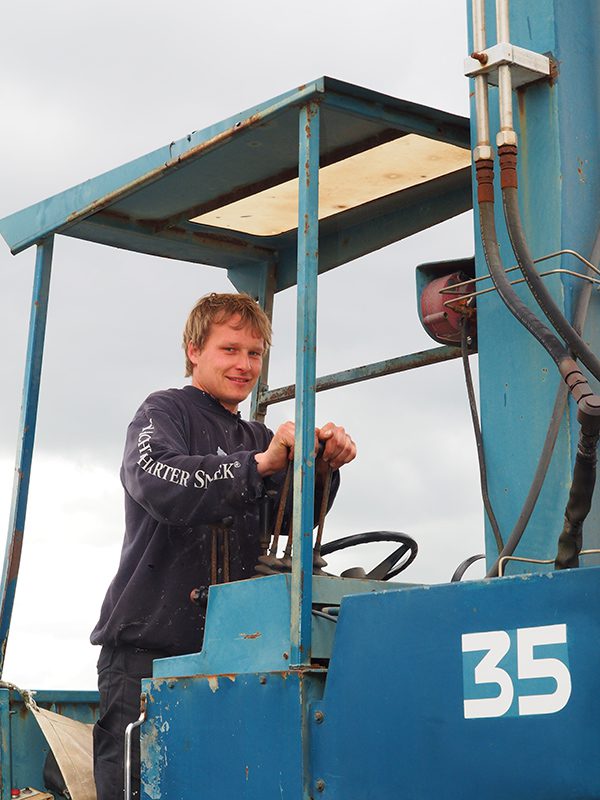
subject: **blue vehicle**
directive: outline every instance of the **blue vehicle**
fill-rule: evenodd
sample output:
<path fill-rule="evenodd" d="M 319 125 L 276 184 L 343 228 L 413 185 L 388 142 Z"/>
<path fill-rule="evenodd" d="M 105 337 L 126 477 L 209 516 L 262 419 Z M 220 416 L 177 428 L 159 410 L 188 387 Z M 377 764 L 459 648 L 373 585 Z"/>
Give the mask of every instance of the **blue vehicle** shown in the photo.
<path fill-rule="evenodd" d="M 1 655 L 5 651 L 17 578 L 34 438 L 53 241 L 59 234 L 114 247 L 223 268 L 235 288 L 253 294 L 270 314 L 279 291 L 297 286 L 296 384 L 270 389 L 266 365 L 253 399 L 252 414 L 262 420 L 269 405 L 294 397 L 297 426 L 291 571 L 286 569 L 270 536 L 263 554 L 276 560 L 274 574 L 210 587 L 205 640 L 196 654 L 159 660 L 142 686 L 140 720 L 144 797 L 154 800 L 205 798 L 504 798 L 600 799 L 598 655 L 600 576 L 589 554 L 600 552 L 599 506 L 594 491 L 596 453 L 600 427 L 600 322 L 596 292 L 600 261 L 597 78 L 595 43 L 600 33 L 600 13 L 592 0 L 570 6 L 557 0 L 473 0 L 469 10 L 472 51 L 464 66 L 473 88 L 471 121 L 326 77 L 313 81 L 1 220 L 0 232 L 14 254 L 36 245 L 35 279 L 17 473 L 2 584 L 0 620 Z M 448 585 L 428 586 L 390 580 L 413 561 L 417 544 L 396 532 L 367 532 L 313 548 L 315 392 L 461 357 L 469 379 L 469 355 L 478 352 L 481 431 L 472 387 L 467 380 L 476 433 L 486 520 L 486 579 L 462 580 L 474 558 L 463 562 Z M 470 209 L 475 210 L 475 257 L 415 267 L 420 320 L 436 344 L 431 349 L 317 378 L 315 364 L 318 275 Z M 0 689 L 1 800 L 15 787 L 43 786 L 44 743 L 15 689 Z M 389 540 L 391 555 L 369 572 L 358 568 L 338 577 L 323 572 L 323 556 L 356 543 Z M 37 702 L 88 722 L 93 719 L 95 696 L 39 694 Z"/>

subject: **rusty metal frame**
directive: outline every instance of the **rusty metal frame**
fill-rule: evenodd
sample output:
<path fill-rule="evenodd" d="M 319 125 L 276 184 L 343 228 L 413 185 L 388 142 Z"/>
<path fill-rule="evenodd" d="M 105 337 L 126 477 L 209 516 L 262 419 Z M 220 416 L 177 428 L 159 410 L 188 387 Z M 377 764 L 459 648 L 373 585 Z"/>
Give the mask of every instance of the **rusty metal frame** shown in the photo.
<path fill-rule="evenodd" d="M 461 356 L 460 348 L 446 345 L 369 364 L 322 376 L 316 379 L 315 391 L 319 392 L 348 385 L 429 365 L 455 359 Z M 271 390 L 263 389 L 259 394 L 257 407 L 260 413 L 265 413 L 268 406 L 289 400 L 295 397 L 295 385 L 291 384 Z"/>

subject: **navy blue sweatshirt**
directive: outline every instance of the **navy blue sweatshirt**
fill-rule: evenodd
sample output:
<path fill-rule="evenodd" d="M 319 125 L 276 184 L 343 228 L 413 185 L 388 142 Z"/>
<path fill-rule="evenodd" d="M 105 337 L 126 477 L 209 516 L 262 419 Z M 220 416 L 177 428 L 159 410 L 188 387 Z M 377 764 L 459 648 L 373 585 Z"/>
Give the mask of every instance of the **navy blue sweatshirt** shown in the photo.
<path fill-rule="evenodd" d="M 211 525 L 232 516 L 229 538 L 230 581 L 251 577 L 259 555 L 258 500 L 268 488 L 281 489 L 283 472 L 264 479 L 258 473 L 255 454 L 266 450 L 273 435 L 262 423 L 244 421 L 201 390 L 189 386 L 157 392 L 147 397 L 128 428 L 121 478 L 125 491 L 125 535 L 119 566 L 102 605 L 100 618 L 91 636 L 91 643 L 112 646 L 126 645 L 162 651 L 170 656 L 201 650 L 206 605 L 192 603 L 189 592 L 198 587 L 205 599 L 211 572 Z M 337 477 L 331 495 L 337 489 Z"/>

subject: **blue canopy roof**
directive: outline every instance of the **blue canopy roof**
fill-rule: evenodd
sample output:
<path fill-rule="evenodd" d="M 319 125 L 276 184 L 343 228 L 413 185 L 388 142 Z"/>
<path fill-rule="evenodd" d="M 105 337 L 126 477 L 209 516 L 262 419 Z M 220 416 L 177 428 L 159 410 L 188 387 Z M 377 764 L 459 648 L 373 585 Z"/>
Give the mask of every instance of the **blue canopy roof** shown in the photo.
<path fill-rule="evenodd" d="M 472 205 L 469 160 L 469 120 L 328 78 L 321 78 L 201 131 L 193 133 L 137 159 L 0 220 L 0 232 L 15 254 L 57 233 L 130 250 L 226 268 L 237 287 L 251 290 L 253 265 L 277 263 L 277 291 L 295 283 L 297 225 L 269 235 L 218 224 L 210 213 L 292 181 L 298 176 L 298 109 L 311 100 L 320 103 L 320 171 L 410 135 L 421 141 L 445 143 L 461 150 L 464 157 L 430 177 L 424 172 L 415 184 L 406 179 L 396 191 L 393 180 L 383 194 L 347 202 L 342 196 L 319 224 L 319 271 L 324 271 L 469 209 Z M 403 165 L 395 162 L 393 178 L 402 178 Z"/>

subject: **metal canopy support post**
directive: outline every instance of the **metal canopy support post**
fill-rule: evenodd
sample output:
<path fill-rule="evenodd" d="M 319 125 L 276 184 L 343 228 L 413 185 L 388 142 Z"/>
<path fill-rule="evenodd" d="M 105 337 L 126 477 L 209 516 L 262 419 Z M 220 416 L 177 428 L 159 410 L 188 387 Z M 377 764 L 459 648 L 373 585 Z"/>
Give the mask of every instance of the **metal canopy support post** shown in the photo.
<path fill-rule="evenodd" d="M 258 302 L 272 322 L 276 277 L 276 268 L 274 263 L 267 263 L 264 266 L 259 284 L 259 291 Z M 259 399 L 262 393 L 268 389 L 268 378 L 270 351 L 268 351 L 264 354 L 261 374 L 258 383 L 253 392 L 251 402 L 251 418 L 264 423 L 266 412 L 266 406 L 260 406 Z"/>
<path fill-rule="evenodd" d="M 293 504 L 293 552 L 291 610 L 291 666 L 309 665 L 311 658 L 312 584 L 312 535 L 314 524 L 314 452 L 316 353 L 316 317 L 318 262 L 318 189 L 319 167 L 319 105 L 311 101 L 301 108 L 299 118 L 299 196 L 297 298 L 296 382 L 295 420 L 296 424 Z"/>
<path fill-rule="evenodd" d="M 14 601 L 22 547 L 35 434 L 49 290 L 54 237 L 50 237 L 37 246 L 25 374 L 12 500 L 1 587 L 0 624 L 0 678 L 2 673 Z"/>

